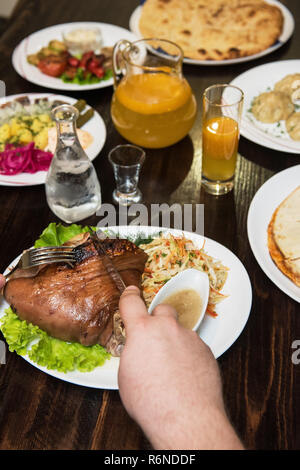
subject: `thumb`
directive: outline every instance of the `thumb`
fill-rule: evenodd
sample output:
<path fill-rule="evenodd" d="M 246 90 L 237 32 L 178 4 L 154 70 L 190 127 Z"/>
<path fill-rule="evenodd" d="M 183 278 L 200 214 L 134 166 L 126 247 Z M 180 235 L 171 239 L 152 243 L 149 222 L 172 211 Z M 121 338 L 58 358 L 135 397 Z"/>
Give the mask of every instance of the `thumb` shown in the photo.
<path fill-rule="evenodd" d="M 148 312 L 145 303 L 141 297 L 140 290 L 135 286 L 128 286 L 121 295 L 119 303 L 119 308 L 120 314 L 125 326 L 126 335 L 128 335 L 138 319 L 144 317 L 148 316 Z"/>

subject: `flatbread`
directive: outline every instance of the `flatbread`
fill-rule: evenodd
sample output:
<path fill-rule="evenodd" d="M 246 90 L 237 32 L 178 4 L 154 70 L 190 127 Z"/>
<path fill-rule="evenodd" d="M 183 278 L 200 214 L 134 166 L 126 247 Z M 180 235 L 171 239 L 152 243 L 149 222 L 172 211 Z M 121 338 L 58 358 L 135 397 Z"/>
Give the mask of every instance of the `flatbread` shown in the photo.
<path fill-rule="evenodd" d="M 143 6 L 139 23 L 139 29 L 143 37 L 148 38 L 154 37 L 162 39 L 168 39 L 178 44 L 183 49 L 185 57 L 198 60 L 223 60 L 249 56 L 260 52 L 266 49 L 276 42 L 282 31 L 283 23 L 283 16 L 279 8 L 260 0 L 233 0 L 229 1 L 221 0 L 147 0 Z"/>
<path fill-rule="evenodd" d="M 298 286 L 300 287 L 300 185 L 278 206 L 274 213 L 268 227 L 268 247 L 270 255 L 274 262 L 281 271 Z"/>

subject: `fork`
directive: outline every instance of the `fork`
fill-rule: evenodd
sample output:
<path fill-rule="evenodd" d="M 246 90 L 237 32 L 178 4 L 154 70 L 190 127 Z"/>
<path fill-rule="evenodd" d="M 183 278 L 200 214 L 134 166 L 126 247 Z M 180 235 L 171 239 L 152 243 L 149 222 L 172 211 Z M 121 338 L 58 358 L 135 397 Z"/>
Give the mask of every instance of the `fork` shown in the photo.
<path fill-rule="evenodd" d="M 72 267 L 75 262 L 75 255 L 73 251 L 74 247 L 60 246 L 47 246 L 49 247 L 33 248 L 29 249 L 23 252 L 19 261 L 6 276 L 6 282 L 14 271 L 19 268 L 22 269 L 27 269 L 39 266 L 43 264 L 58 263 L 63 262 L 68 264 Z"/>

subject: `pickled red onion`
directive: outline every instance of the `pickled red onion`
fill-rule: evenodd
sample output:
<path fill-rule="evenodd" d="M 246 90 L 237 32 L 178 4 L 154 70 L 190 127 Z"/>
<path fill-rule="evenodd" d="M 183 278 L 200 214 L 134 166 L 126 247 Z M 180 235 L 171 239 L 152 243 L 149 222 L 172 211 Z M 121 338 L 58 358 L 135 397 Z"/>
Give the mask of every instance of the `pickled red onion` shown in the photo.
<path fill-rule="evenodd" d="M 0 174 L 7 175 L 15 175 L 21 173 L 35 173 L 39 171 L 47 171 L 50 165 L 53 155 L 52 153 L 44 151 L 34 147 L 34 142 L 32 142 L 27 145 L 22 147 L 16 147 L 12 144 L 6 144 L 4 152 L 0 152 Z"/>

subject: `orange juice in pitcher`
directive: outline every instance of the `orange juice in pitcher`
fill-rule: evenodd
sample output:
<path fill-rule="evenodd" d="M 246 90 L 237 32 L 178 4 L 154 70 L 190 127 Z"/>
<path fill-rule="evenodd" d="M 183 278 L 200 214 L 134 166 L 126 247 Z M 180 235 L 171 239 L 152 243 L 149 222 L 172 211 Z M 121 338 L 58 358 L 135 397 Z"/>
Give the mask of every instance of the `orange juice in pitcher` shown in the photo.
<path fill-rule="evenodd" d="M 174 144 L 187 135 L 194 123 L 196 116 L 196 100 L 187 81 L 181 75 L 182 59 L 182 52 L 178 46 L 168 41 L 152 40 L 142 40 L 132 43 L 122 41 L 115 46 L 114 56 L 115 90 L 111 107 L 112 120 L 119 133 L 130 142 L 148 148 L 161 148 Z M 121 52 L 119 58 L 122 68 L 122 73 L 117 74 L 117 54 Z M 120 51 L 123 44 L 124 49 Z"/>

